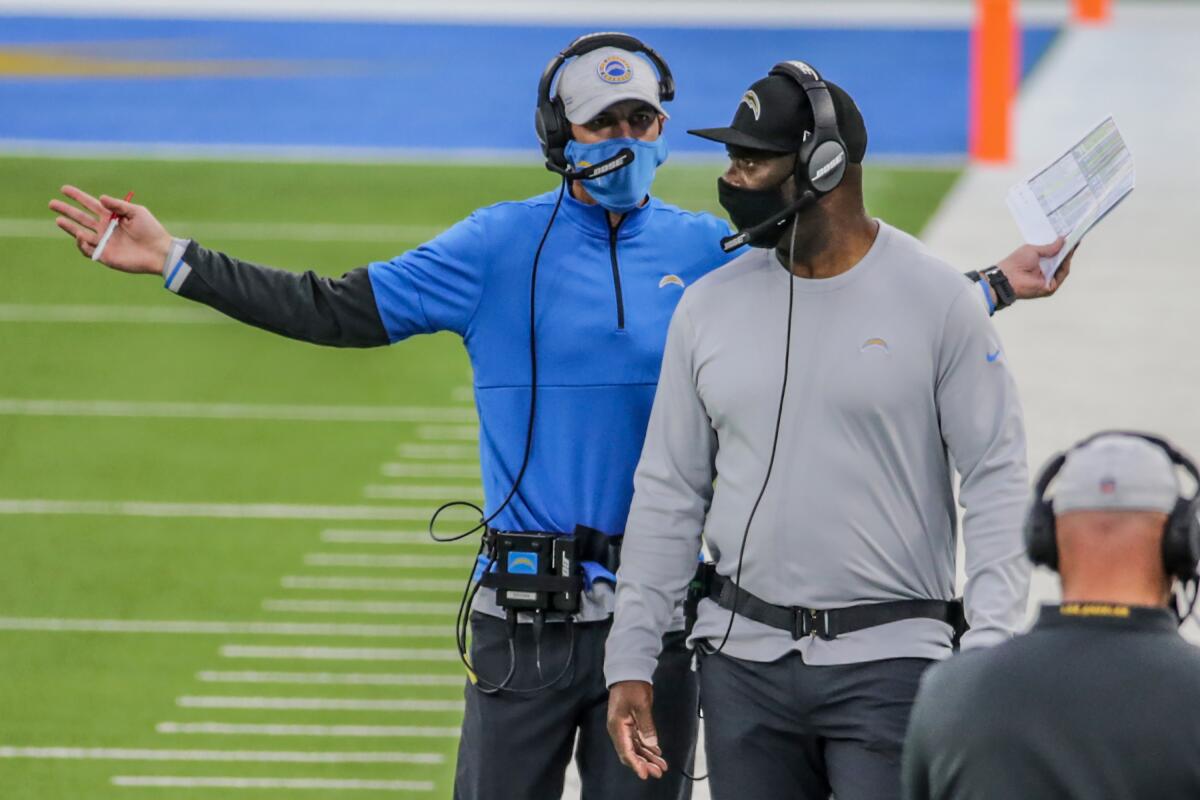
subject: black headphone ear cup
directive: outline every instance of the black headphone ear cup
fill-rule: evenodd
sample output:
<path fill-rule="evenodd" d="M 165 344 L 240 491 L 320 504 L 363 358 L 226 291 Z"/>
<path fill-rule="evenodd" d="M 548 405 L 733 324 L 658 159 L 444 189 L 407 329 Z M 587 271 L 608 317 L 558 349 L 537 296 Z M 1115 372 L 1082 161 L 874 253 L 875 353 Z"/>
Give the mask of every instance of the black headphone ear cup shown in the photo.
<path fill-rule="evenodd" d="M 808 185 L 821 195 L 834 191 L 841 182 L 846 170 L 846 150 L 839 141 L 827 140 L 820 143 L 806 160 L 807 178 Z"/>
<path fill-rule="evenodd" d="M 1025 540 L 1027 555 L 1034 565 L 1047 567 L 1054 570 L 1058 570 L 1058 552 L 1055 519 L 1052 503 L 1039 495 L 1031 503 L 1025 522 Z"/>
<path fill-rule="evenodd" d="M 564 112 L 561 101 L 557 98 L 552 98 L 549 103 L 540 104 L 535 113 L 535 126 L 543 154 L 550 163 L 561 169 L 566 169 L 565 149 L 570 137 L 570 128 Z"/>
<path fill-rule="evenodd" d="M 1180 498 L 1168 518 L 1164 531 L 1162 548 L 1164 568 L 1168 575 L 1185 581 L 1196 577 L 1197 565 L 1200 560 L 1200 522 L 1196 518 L 1197 504 L 1191 499 Z"/>

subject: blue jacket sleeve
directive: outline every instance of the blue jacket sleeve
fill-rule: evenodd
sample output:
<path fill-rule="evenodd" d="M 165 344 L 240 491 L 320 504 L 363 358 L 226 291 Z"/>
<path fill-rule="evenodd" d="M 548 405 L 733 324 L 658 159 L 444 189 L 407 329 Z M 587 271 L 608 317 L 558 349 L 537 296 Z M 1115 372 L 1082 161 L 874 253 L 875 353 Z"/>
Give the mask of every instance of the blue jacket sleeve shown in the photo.
<path fill-rule="evenodd" d="M 368 273 L 378 310 L 391 343 L 416 334 L 450 330 L 465 337 L 483 293 L 487 254 L 484 220 L 478 211 L 432 240 L 389 261 L 369 264 Z"/>

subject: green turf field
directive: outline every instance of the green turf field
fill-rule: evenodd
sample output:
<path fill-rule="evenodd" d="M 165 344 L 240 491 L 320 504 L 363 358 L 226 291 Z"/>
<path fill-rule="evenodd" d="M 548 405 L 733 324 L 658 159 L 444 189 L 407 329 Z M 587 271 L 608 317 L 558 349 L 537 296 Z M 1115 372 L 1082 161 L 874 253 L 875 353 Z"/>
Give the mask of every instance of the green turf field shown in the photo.
<path fill-rule="evenodd" d="M 478 492 L 468 361 L 455 337 L 438 335 L 375 351 L 337 351 L 296 343 L 231 323 L 162 289 L 160 279 L 119 275 L 83 259 L 53 225 L 46 203 L 64 181 L 98 193 L 122 194 L 130 188 L 174 232 L 252 260 L 333 274 L 410 248 L 480 205 L 544 191 L 554 184 L 545 171 L 530 167 L 335 165 L 9 159 L 0 159 L 0 685 L 0 796 L 5 800 L 61 800 L 417 796 L 449 798 L 462 688 L 449 627 L 473 546 L 427 544 L 419 535 L 436 500 Z M 917 233 L 954 180 L 955 170 L 868 169 L 868 203 L 872 212 Z M 669 165 L 655 186 L 662 197 L 686 207 L 715 209 L 715 166 Z"/>

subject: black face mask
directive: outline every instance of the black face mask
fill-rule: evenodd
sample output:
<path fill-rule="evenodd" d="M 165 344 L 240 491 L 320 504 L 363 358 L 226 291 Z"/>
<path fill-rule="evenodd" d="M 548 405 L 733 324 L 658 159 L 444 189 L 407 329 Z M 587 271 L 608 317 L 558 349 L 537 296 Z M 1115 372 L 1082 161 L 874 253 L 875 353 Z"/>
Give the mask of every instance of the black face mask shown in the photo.
<path fill-rule="evenodd" d="M 740 232 L 761 224 L 793 205 L 783 195 L 783 182 L 767 189 L 753 190 L 734 186 L 722 178 L 718 178 L 718 195 L 720 204 L 728 213 L 732 222 Z M 790 217 L 784 217 L 779 223 L 756 235 L 747 242 L 750 246 L 762 248 L 774 248 L 781 238 Z"/>

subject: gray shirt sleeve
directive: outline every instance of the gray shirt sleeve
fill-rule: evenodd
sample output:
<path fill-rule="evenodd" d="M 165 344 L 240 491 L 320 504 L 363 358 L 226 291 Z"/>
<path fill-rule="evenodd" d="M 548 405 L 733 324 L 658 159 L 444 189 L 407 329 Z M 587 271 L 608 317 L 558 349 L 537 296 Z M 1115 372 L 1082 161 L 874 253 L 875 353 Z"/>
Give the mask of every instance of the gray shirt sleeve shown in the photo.
<path fill-rule="evenodd" d="M 705 518 L 712 498 L 715 471 L 716 433 L 697 392 L 694 371 L 694 335 L 685 295 L 674 315 L 669 329 L 662 368 L 643 451 L 634 478 L 635 491 L 622 550 L 622 564 L 618 573 L 614 623 L 606 646 L 605 675 L 607 685 L 627 680 L 651 681 L 661 647 L 662 638 L 696 568 Z"/>
<path fill-rule="evenodd" d="M 1025 556 L 1021 531 L 1028 490 L 1024 430 L 1019 398 L 997 335 L 973 288 L 962 290 L 947 312 L 939 353 L 936 398 L 941 433 L 961 477 L 959 500 L 964 509 L 963 534 L 966 553 L 965 611 L 971 628 L 962 641 L 963 649 L 992 645 L 1011 637 L 1022 625 L 1031 568 Z"/>

